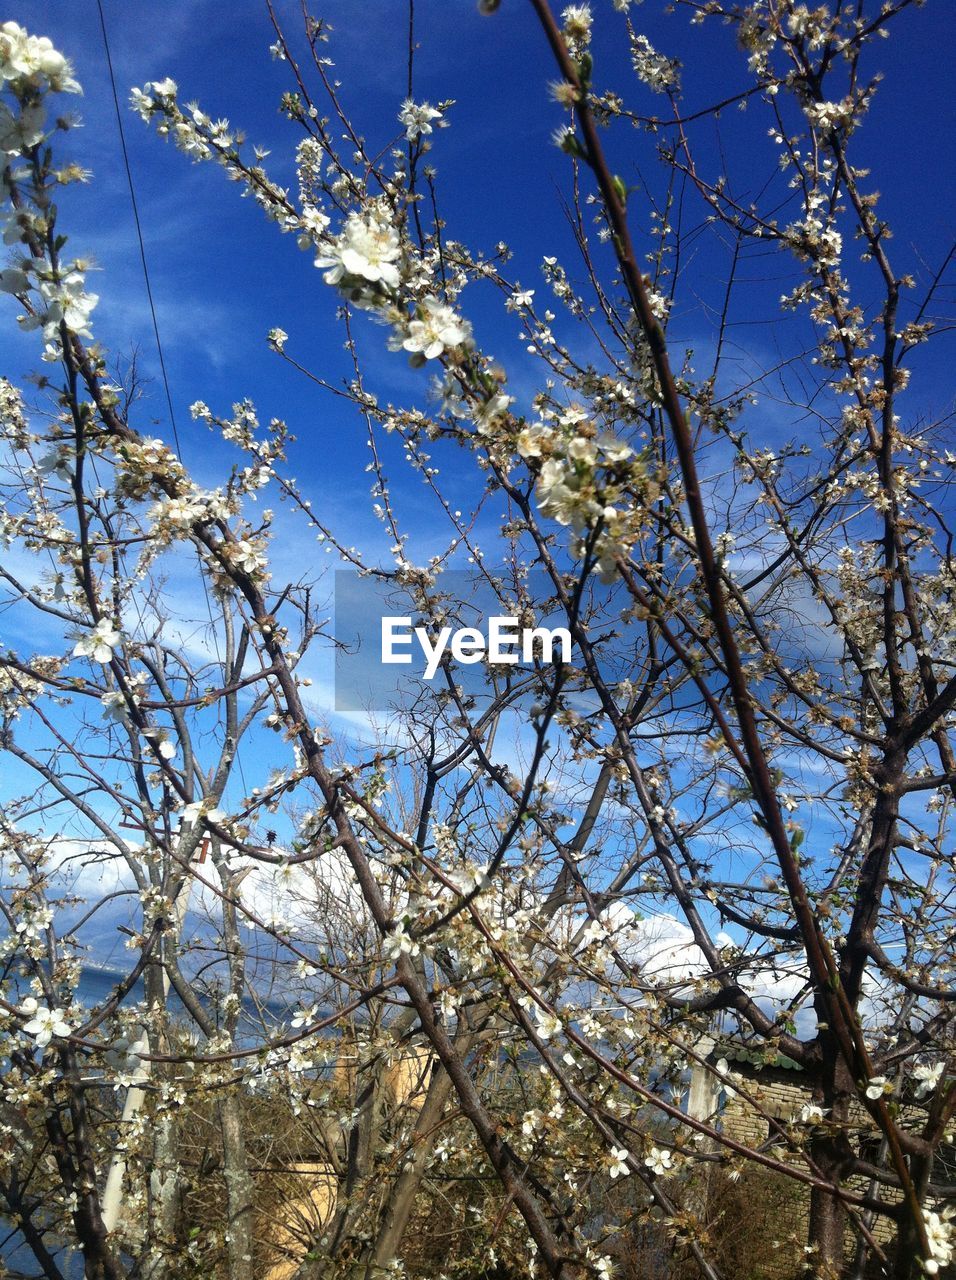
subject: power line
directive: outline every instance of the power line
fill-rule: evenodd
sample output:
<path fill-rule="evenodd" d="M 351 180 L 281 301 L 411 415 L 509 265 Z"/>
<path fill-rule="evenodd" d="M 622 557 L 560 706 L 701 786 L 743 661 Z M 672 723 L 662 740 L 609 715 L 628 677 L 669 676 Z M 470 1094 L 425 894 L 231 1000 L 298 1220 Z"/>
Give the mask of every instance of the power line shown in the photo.
<path fill-rule="evenodd" d="M 161 373 L 172 431 L 178 454 L 182 454 L 167 372 L 148 266 L 144 240 L 127 147 L 111 54 L 102 0 L 96 0 L 100 20 L 115 112 L 133 214 L 146 290 Z"/>
<path fill-rule="evenodd" d="M 142 227 L 129 158 L 102 0 L 97 0 L 97 4 L 116 118 L 142 267 L 158 358 L 172 432 L 178 456 L 182 459 L 183 452 L 179 437 L 152 288 Z M 219 642 L 206 580 L 204 573 L 201 579 L 217 660 L 222 664 Z M 237 743 L 235 757 L 244 791 L 248 791 Z"/>

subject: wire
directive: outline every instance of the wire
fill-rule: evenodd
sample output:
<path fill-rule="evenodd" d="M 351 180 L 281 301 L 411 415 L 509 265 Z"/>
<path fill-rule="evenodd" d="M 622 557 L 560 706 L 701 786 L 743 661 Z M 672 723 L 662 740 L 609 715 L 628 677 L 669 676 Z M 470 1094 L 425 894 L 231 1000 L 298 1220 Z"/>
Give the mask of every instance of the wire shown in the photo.
<path fill-rule="evenodd" d="M 102 33 L 123 159 L 137 236 L 142 267 L 158 357 L 172 431 L 178 454 L 182 454 L 161 339 L 148 266 L 144 240 L 127 147 L 111 54 L 102 0 L 96 0 Z"/>
<path fill-rule="evenodd" d="M 102 0 L 97 0 L 97 4 L 124 166 L 126 175 L 144 279 L 159 363 L 172 432 L 178 456 L 182 459 L 183 452 L 179 436 L 151 283 L 144 238 L 127 146 L 111 53 L 105 15 Z M 213 617 L 207 582 L 204 573 L 201 578 L 217 660 L 222 664 L 218 635 Z M 244 791 L 248 792 L 241 761 L 236 743 L 235 758 Z"/>

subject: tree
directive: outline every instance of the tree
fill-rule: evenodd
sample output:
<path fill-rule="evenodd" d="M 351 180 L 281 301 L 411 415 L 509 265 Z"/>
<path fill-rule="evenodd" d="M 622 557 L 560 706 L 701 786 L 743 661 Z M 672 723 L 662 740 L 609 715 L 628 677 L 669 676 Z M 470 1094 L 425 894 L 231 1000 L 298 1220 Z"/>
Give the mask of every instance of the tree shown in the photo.
<path fill-rule="evenodd" d="M 297 359 L 281 329 L 268 335 L 278 359 L 349 405 L 367 430 L 374 502 L 391 552 L 354 550 L 328 525 L 326 495 L 291 478 L 291 431 L 241 399 L 228 415 L 194 403 L 191 415 L 234 446 L 239 460 L 216 489 L 200 487 L 168 443 L 140 431 L 142 383 L 135 364 L 113 371 L 91 328 L 96 301 L 58 223 L 58 190 L 84 176 L 56 150 L 68 120 L 47 118 L 47 99 L 78 89 L 64 56 L 12 22 L 2 29 L 5 238 L 14 256 L 1 281 L 45 345 L 31 400 L 3 381 L 5 589 L 11 641 L 2 653 L 3 748 L 19 791 L 4 815 L 6 1135 L 0 1197 L 37 1274 L 64 1276 L 63 1241 L 81 1251 L 87 1277 L 257 1274 L 267 1239 L 255 1152 L 280 1109 L 291 1135 L 285 1160 L 318 1153 L 337 1184 L 333 1207 L 292 1262 L 298 1276 L 385 1276 L 415 1265 L 415 1213 L 441 1200 L 458 1225 L 452 1273 L 608 1277 L 648 1221 L 658 1223 L 672 1261 L 712 1280 L 721 1275 L 704 1174 L 772 1171 L 810 1199 L 804 1239 L 792 1238 L 794 1273 L 837 1278 L 871 1261 L 881 1275 L 939 1274 L 952 1258 L 952 1227 L 934 1162 L 952 1134 L 952 721 L 956 702 L 948 419 L 915 391 L 936 341 L 938 296 L 952 257 L 916 278 L 897 266 L 877 197 L 854 153 L 876 90 L 875 50 L 910 4 L 808 9 L 785 0 L 687 6 L 695 23 L 729 23 L 744 50 L 749 86 L 704 109 L 684 108 L 677 62 L 654 48 L 622 2 L 600 19 L 629 43 L 636 107 L 605 83 L 591 9 L 529 0 L 554 61 L 576 267 L 543 258 L 552 311 L 510 276 L 508 251 L 472 252 L 442 223 L 433 153 L 452 106 L 405 100 L 395 123 L 354 119 L 329 68 L 327 23 L 275 33 L 294 85 L 281 103 L 293 136 L 298 193 L 283 188 L 230 124 L 182 103 L 171 79 L 133 90 L 134 110 L 195 161 L 215 161 L 319 267 L 341 318 L 355 375 L 342 386 Z M 315 647 L 330 644 L 317 573 L 281 585 L 270 576 L 269 542 L 296 515 L 362 577 L 397 593 L 428 631 L 465 616 L 464 570 L 508 617 L 560 619 L 574 640 L 571 660 L 482 666 L 475 685 L 454 656 L 356 737 L 332 734 L 304 674 Z M 748 304 L 747 265 L 760 256 L 786 277 L 774 362 L 733 360 L 731 317 Z M 695 282 L 691 248 L 705 236 L 725 258 L 706 373 L 667 336 Z M 707 1052 L 715 1034 L 769 1063 L 782 1055 L 800 1067 L 812 1101 L 792 1118 L 770 1115 L 756 1091 Z M 693 1064 L 763 1119 L 767 1141 L 741 1143 L 683 1102 Z M 538 372 L 529 395 L 477 339 L 488 292 L 515 318 Z M 385 326 L 392 356 L 435 374 L 436 395 L 402 406 L 376 396 L 369 358 Z M 117 986 L 88 1008 L 78 993 L 91 931 L 110 919 L 130 953 Z M 414 557 L 415 526 L 389 478 L 401 466 L 419 478 L 450 532 L 437 554 Z M 707 143 L 720 112 L 742 103 L 774 146 L 728 159 Z M 223 1186 L 222 1210 L 190 1210 L 212 1149 Z M 395 1062 L 421 1064 L 420 1080 L 395 1092 Z M 195 1123 L 219 1133 L 191 1165 Z M 283 516 L 255 505 L 260 492 L 283 499 Z M 771 430 L 757 392 L 785 421 Z"/>

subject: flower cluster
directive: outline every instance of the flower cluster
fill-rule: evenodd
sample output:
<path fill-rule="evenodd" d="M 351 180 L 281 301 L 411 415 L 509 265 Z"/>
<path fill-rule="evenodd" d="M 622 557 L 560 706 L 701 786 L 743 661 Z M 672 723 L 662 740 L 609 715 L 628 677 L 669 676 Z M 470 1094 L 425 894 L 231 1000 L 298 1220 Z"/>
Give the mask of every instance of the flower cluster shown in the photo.
<path fill-rule="evenodd" d="M 542 514 L 572 528 L 579 536 L 573 547 L 576 555 L 593 554 L 603 577 L 614 577 L 617 562 L 638 537 L 643 524 L 643 511 L 657 496 L 658 484 L 648 473 L 644 461 L 626 444 L 611 432 L 598 430 L 583 409 L 575 405 L 543 421 L 522 428 L 516 439 L 515 449 L 537 473 L 537 499 Z"/>
<path fill-rule="evenodd" d="M 325 282 L 341 288 L 353 301 L 370 307 L 382 300 L 380 293 L 368 290 L 367 285 L 382 285 L 387 290 L 397 289 L 400 283 L 400 261 L 402 254 L 400 237 L 392 223 L 385 204 L 372 204 L 364 211 L 350 213 L 341 232 L 329 240 L 315 260 L 316 267 L 323 269 Z"/>
<path fill-rule="evenodd" d="M 591 40 L 593 17 L 590 6 L 586 4 L 568 5 L 562 12 L 562 32 L 569 49 L 573 56 L 579 58 L 586 52 Z"/>
<path fill-rule="evenodd" d="M 426 102 L 417 105 L 413 100 L 408 99 L 402 105 L 399 115 L 399 121 L 405 129 L 405 136 L 408 141 L 412 142 L 431 134 L 435 126 L 433 122 L 439 122 L 439 128 L 444 123 L 441 110 L 435 108 Z"/>
<path fill-rule="evenodd" d="M 842 248 L 842 234 L 827 220 L 812 210 L 803 218 L 789 225 L 784 232 L 785 238 L 800 259 L 811 260 L 823 267 L 835 267 L 839 265 Z M 823 197 L 819 196 L 819 202 L 823 203 Z"/>
<path fill-rule="evenodd" d="M 48 92 L 81 93 L 80 84 L 73 78 L 71 64 L 53 45 L 49 38 L 31 35 L 14 21 L 7 21 L 0 26 L 0 83 L 19 94 Z"/>
<path fill-rule="evenodd" d="M 58 260 L 55 265 L 33 250 L 45 231 L 45 220 L 39 213 L 31 212 L 19 198 L 5 201 L 3 235 L 5 244 L 26 243 L 31 248 L 0 273 L 0 289 L 19 298 L 26 308 L 19 322 L 26 329 L 41 328 L 48 347 L 44 359 L 57 359 L 62 324 L 79 335 L 89 337 L 89 318 L 98 298 L 85 290 L 85 263 Z M 0 26 L 0 86 L 9 95 L 12 105 L 0 100 L 0 150 L 5 156 L 3 186 L 11 190 L 16 181 L 30 181 L 31 168 L 19 169 L 14 162 L 19 155 L 28 160 L 47 136 L 45 97 L 50 92 L 80 93 L 69 63 L 45 37 L 34 37 L 13 21 Z M 54 176 L 61 185 L 86 176 L 76 168 L 66 168 Z M 49 203 L 49 194 L 44 190 L 37 205 L 42 209 Z"/>
<path fill-rule="evenodd" d="M 956 1232 L 953 1221 L 955 1210 L 951 1205 L 941 1210 L 926 1208 L 922 1211 L 930 1252 L 930 1258 L 923 1262 L 923 1269 L 928 1275 L 935 1276 L 941 1273 L 942 1268 L 950 1266 L 956 1256 Z"/>
<path fill-rule="evenodd" d="M 934 1064 L 919 1064 L 912 1070 L 912 1075 L 916 1082 L 914 1094 L 917 1099 L 924 1099 L 932 1094 L 942 1078 L 944 1067 L 944 1063 L 940 1061 Z"/>
<path fill-rule="evenodd" d="M 633 68 L 638 78 L 657 93 L 679 88 L 679 64 L 656 51 L 646 36 L 642 34 L 632 33 L 630 41 L 630 49 Z"/>
<path fill-rule="evenodd" d="M 466 347 L 471 344 L 471 328 L 468 322 L 460 317 L 453 309 L 436 298 L 427 296 L 418 304 L 414 317 L 409 321 L 404 334 L 401 329 L 390 339 L 389 346 L 394 350 L 403 349 L 413 355 L 413 363 L 419 363 L 439 357 L 448 351 Z"/>

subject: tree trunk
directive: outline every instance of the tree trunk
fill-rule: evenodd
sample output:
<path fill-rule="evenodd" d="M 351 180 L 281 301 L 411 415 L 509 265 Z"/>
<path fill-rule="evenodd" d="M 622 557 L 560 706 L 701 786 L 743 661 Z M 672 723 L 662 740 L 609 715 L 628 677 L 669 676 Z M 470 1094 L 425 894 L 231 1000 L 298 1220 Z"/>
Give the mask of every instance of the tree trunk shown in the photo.
<path fill-rule="evenodd" d="M 919 1244 L 915 1223 L 911 1215 L 907 1214 L 901 1220 L 898 1227 L 895 1266 L 893 1272 L 894 1280 L 918 1280 L 926 1274 L 920 1261 Z M 925 1204 L 933 1167 L 933 1155 L 912 1155 L 909 1163 L 911 1176 L 921 1204 Z"/>
<path fill-rule="evenodd" d="M 812 1275 L 819 1280 L 839 1280 L 842 1269 L 846 1216 L 844 1208 L 839 1200 L 827 1191 L 813 1186 L 811 1193 L 809 1232 L 809 1242 L 815 1249 L 807 1274 Z M 824 1177 L 833 1178 L 838 1166 L 832 1151 L 833 1144 L 827 1139 L 812 1144 L 812 1155 Z M 825 1145 L 826 1151 L 820 1148 Z"/>
<path fill-rule="evenodd" d="M 397 1256 L 427 1165 L 428 1157 L 434 1147 L 438 1132 L 438 1126 L 452 1091 L 452 1083 L 448 1075 L 437 1063 L 433 1068 L 426 1096 L 411 1136 L 411 1150 L 401 1174 L 394 1184 L 385 1208 L 381 1228 L 373 1246 L 365 1274 L 366 1280 L 374 1280 L 383 1275 L 389 1262 Z"/>
<path fill-rule="evenodd" d="M 149 1181 L 150 1188 L 152 1249 L 143 1274 L 150 1280 L 164 1280 L 174 1274 L 169 1262 L 181 1244 L 181 1176 L 178 1155 L 178 1125 L 174 1112 L 166 1111 L 156 1118 L 153 1148 L 153 1165 Z"/>
<path fill-rule="evenodd" d="M 323 1251 L 324 1256 L 307 1265 L 301 1274 L 311 1280 L 318 1280 L 330 1270 L 341 1275 L 339 1268 L 347 1257 L 355 1257 L 357 1243 L 353 1235 L 365 1216 L 373 1211 L 365 1196 L 358 1193 L 361 1185 L 370 1175 L 374 1158 L 380 1144 L 382 1112 L 382 1091 L 384 1086 L 381 1063 L 374 1061 L 368 1065 L 356 1064 L 356 1118 L 346 1137 L 347 1147 L 345 1176 L 339 1186 L 334 1214 L 330 1225 L 321 1232 L 328 1242 Z"/>
<path fill-rule="evenodd" d="M 235 1093 L 224 1095 L 219 1104 L 219 1116 L 222 1136 L 224 1171 L 227 1199 L 227 1243 L 229 1280 L 255 1280 L 253 1262 L 254 1206 L 253 1183 L 249 1172 L 243 1133 L 240 1101 Z"/>
<path fill-rule="evenodd" d="M 834 1127 L 818 1129 L 810 1143 L 810 1154 L 820 1177 L 838 1185 L 847 1172 L 852 1155 L 846 1135 L 850 1113 L 851 1102 L 855 1095 L 854 1085 L 832 1034 L 824 1033 L 822 1040 L 824 1051 L 823 1104 Z M 844 1242 L 847 1216 L 843 1202 L 829 1190 L 815 1186 L 811 1189 L 808 1242 L 814 1251 L 808 1259 L 807 1274 L 818 1280 L 839 1280 L 844 1268 Z"/>

